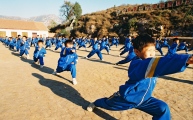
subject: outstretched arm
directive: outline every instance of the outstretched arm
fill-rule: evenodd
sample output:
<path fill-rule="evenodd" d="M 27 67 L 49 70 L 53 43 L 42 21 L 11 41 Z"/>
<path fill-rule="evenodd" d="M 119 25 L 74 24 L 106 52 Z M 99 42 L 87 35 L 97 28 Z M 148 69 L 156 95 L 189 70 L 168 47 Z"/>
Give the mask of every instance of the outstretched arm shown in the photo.
<path fill-rule="evenodd" d="M 147 59 L 143 60 L 133 60 L 130 65 L 128 72 L 128 75 L 131 81 L 132 80 L 139 81 L 144 79 L 146 78 L 157 77 L 170 74 L 176 73 L 184 71 L 188 64 L 193 64 L 193 58 L 188 55 L 182 55 L 174 54 L 174 55 L 162 57 L 152 58 Z"/>

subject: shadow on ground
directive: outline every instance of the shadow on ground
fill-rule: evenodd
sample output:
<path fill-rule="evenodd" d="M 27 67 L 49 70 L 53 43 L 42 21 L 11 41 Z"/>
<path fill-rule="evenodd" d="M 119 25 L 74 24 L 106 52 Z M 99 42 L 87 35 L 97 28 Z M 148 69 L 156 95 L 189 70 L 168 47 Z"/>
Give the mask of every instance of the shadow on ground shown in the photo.
<path fill-rule="evenodd" d="M 85 110 L 87 106 L 88 106 L 90 102 L 84 99 L 78 91 L 72 87 L 64 83 L 54 80 L 44 78 L 42 75 L 36 73 L 32 73 L 33 76 L 39 79 L 39 83 L 43 86 L 50 88 L 51 91 L 55 94 L 70 101 L 75 104 L 79 106 L 83 106 L 81 107 Z M 102 118 L 106 120 L 108 119 L 109 120 L 116 120 L 116 118 L 114 118 L 114 117 L 99 109 L 95 109 L 94 112 L 97 115 Z"/>
<path fill-rule="evenodd" d="M 45 66 L 42 68 L 40 68 L 40 65 L 35 64 L 34 65 L 33 60 L 29 59 L 27 59 L 22 56 L 21 59 L 22 61 L 30 64 L 31 66 L 32 67 L 41 71 L 42 72 L 50 74 L 53 73 L 54 69 L 50 68 L 46 66 Z M 19 57 L 19 53 L 16 53 L 12 52 L 12 54 Z"/>
<path fill-rule="evenodd" d="M 162 77 L 158 77 L 166 80 L 167 80 L 179 82 L 190 84 L 193 84 L 193 81 L 187 80 L 182 80 L 178 78 L 175 78 L 167 76 L 160 76 Z"/>

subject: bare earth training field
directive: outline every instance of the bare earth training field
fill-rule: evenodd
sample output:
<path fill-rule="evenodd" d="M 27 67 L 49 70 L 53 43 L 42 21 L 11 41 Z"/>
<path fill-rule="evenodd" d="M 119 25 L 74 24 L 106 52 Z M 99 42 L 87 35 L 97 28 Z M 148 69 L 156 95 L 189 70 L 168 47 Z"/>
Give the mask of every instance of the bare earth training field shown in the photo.
<path fill-rule="evenodd" d="M 95 55 L 90 59 L 87 60 L 83 58 L 89 53 L 82 49 L 77 52 L 79 59 L 77 66 L 77 78 L 78 84 L 75 86 L 71 84 L 71 77 L 70 72 L 65 72 L 57 76 L 50 74 L 56 69 L 59 53 L 48 50 L 45 59 L 45 68 L 40 69 L 38 65 L 32 65 L 32 59 L 28 60 L 24 58 L 19 58 L 18 54 L 11 51 L 6 48 L 0 43 L 0 120 L 104 120 L 102 119 L 111 120 L 119 119 L 124 120 L 151 120 L 151 116 L 145 113 L 135 109 L 124 111 L 115 112 L 102 109 L 97 109 L 93 112 L 87 112 L 85 109 L 90 102 L 102 97 L 108 97 L 118 90 L 119 86 L 124 83 L 128 79 L 127 72 L 128 64 L 121 66 L 116 66 L 111 64 L 124 58 L 116 56 L 119 54 L 118 48 L 112 47 L 111 55 L 107 55 L 105 50 L 103 52 L 104 61 L 99 61 L 97 55 Z M 170 107 L 172 116 L 172 120 L 193 120 L 193 67 L 191 64 L 184 72 L 165 76 L 158 78 L 158 82 L 153 95 L 154 96 L 168 103 Z M 31 59 L 33 55 L 34 46 L 29 50 Z M 166 49 L 163 50 L 166 54 Z M 184 51 L 179 52 L 184 54 Z M 92 49 L 88 49 L 89 52 Z M 156 54 L 159 55 L 158 51 Z"/>

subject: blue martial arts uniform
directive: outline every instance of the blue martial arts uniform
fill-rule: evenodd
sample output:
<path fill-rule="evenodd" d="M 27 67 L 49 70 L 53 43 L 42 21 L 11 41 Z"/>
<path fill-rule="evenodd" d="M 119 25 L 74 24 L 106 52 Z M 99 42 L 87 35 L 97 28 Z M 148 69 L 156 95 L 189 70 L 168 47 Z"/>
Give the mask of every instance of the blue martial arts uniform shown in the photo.
<path fill-rule="evenodd" d="M 30 49 L 30 46 L 28 42 L 26 41 L 22 41 L 20 47 L 20 56 L 21 56 L 25 53 L 27 56 L 29 54 L 28 50 Z"/>
<path fill-rule="evenodd" d="M 14 49 L 15 44 L 13 38 L 9 43 L 9 47 L 11 50 L 15 50 Z"/>
<path fill-rule="evenodd" d="M 22 40 L 20 38 L 19 37 L 16 42 L 16 50 L 18 53 L 21 45 Z"/>
<path fill-rule="evenodd" d="M 102 57 L 102 53 L 101 52 L 98 48 L 98 46 L 99 42 L 97 41 L 96 41 L 92 48 L 92 50 L 87 56 L 87 58 L 90 58 L 91 57 L 96 53 L 100 59 L 100 60 L 104 59 Z"/>
<path fill-rule="evenodd" d="M 101 52 L 104 48 L 107 52 L 108 54 L 109 52 L 109 47 L 106 42 L 105 40 L 102 40 L 100 44 L 100 50 Z"/>
<path fill-rule="evenodd" d="M 168 55 L 176 54 L 178 45 L 177 43 L 173 43 L 172 45 L 168 50 L 167 56 Z"/>
<path fill-rule="evenodd" d="M 76 78 L 76 66 L 78 59 L 78 58 L 77 54 L 72 52 L 72 50 L 71 52 L 72 48 L 64 48 L 66 47 L 62 48 L 62 50 L 60 54 L 60 57 L 58 61 L 58 65 L 56 71 L 58 73 L 60 73 L 64 71 L 71 71 L 72 78 Z"/>
<path fill-rule="evenodd" d="M 120 54 L 120 56 L 124 54 L 129 51 L 129 50 L 132 45 L 133 44 L 129 41 L 130 42 L 127 42 L 124 49 Z"/>
<path fill-rule="evenodd" d="M 177 51 L 184 50 L 185 50 L 186 54 L 188 51 L 188 49 L 186 43 L 182 42 L 181 42 L 178 47 L 177 50 Z"/>
<path fill-rule="evenodd" d="M 52 45 L 52 44 L 50 39 L 46 39 L 46 45 L 45 49 L 49 47 L 50 49 Z"/>
<path fill-rule="evenodd" d="M 160 100 L 153 97 L 152 96 L 153 91 L 157 81 L 157 77 L 161 76 L 180 72 L 184 71 L 187 66 L 186 62 L 190 57 L 190 55 L 183 55 L 173 54 L 172 56 L 168 56 L 155 58 L 150 58 L 143 60 L 139 59 L 133 60 L 130 64 L 128 71 L 128 75 L 129 79 L 125 84 L 119 87 L 119 91 L 115 93 L 115 94 L 108 98 L 102 98 L 95 101 L 94 104 L 97 107 L 105 108 L 105 109 L 117 111 L 121 110 L 125 110 L 135 108 L 145 112 L 153 116 L 153 120 L 169 120 L 171 119 L 169 107 L 165 102 Z"/>
<path fill-rule="evenodd" d="M 55 50 L 58 50 L 56 49 L 61 48 L 61 50 L 63 46 L 62 45 L 62 40 L 60 40 L 58 39 L 57 41 Z"/>
<path fill-rule="evenodd" d="M 89 48 L 95 44 L 94 38 L 93 40 L 91 37 L 90 42 L 90 44 L 88 48 Z"/>
<path fill-rule="evenodd" d="M 130 38 L 126 38 L 124 45 L 120 50 L 125 49 L 125 48 L 127 45 L 127 44 L 131 42 L 131 39 Z"/>
<path fill-rule="evenodd" d="M 33 58 L 35 63 L 36 62 L 39 60 L 40 64 L 40 65 L 44 65 L 44 61 L 43 57 L 44 59 L 46 52 L 46 50 L 43 46 L 40 50 L 39 46 L 36 46 L 35 49 Z"/>
<path fill-rule="evenodd" d="M 81 40 L 79 43 L 79 45 L 78 49 L 81 49 L 79 48 L 84 47 L 86 50 L 86 41 L 85 40 Z"/>
<path fill-rule="evenodd" d="M 134 51 L 134 49 L 132 45 L 129 50 L 129 52 L 127 56 L 124 60 L 122 60 L 115 64 L 118 64 L 116 65 L 121 64 L 125 64 L 129 62 L 137 57 Z"/>
<path fill-rule="evenodd" d="M 112 42 L 110 46 L 111 47 L 114 45 L 116 45 L 116 49 L 119 43 L 118 39 L 114 38 L 112 38 Z"/>
<path fill-rule="evenodd" d="M 156 40 L 156 46 L 155 44 L 156 50 L 158 50 L 159 51 L 162 56 L 163 56 L 163 51 L 162 53 L 161 45 L 159 40 Z"/>
<path fill-rule="evenodd" d="M 161 48 L 164 47 L 168 47 L 169 50 L 170 46 L 168 43 L 168 40 L 165 38 L 161 47 Z"/>

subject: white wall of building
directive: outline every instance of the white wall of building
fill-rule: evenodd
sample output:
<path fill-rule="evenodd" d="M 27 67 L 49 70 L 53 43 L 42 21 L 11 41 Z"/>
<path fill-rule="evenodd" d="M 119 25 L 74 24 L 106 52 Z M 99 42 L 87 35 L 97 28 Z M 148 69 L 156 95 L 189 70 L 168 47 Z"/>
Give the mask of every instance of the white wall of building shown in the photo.
<path fill-rule="evenodd" d="M 37 35 L 39 35 L 43 37 L 48 37 L 48 31 L 40 31 L 26 30 L 22 30 L 8 29 L 0 29 L 0 31 L 5 31 L 6 32 L 6 36 L 11 37 L 11 32 L 17 32 L 17 35 L 22 35 L 22 32 L 27 32 L 28 33 L 28 37 L 32 37 L 32 33 L 37 33 Z"/>

